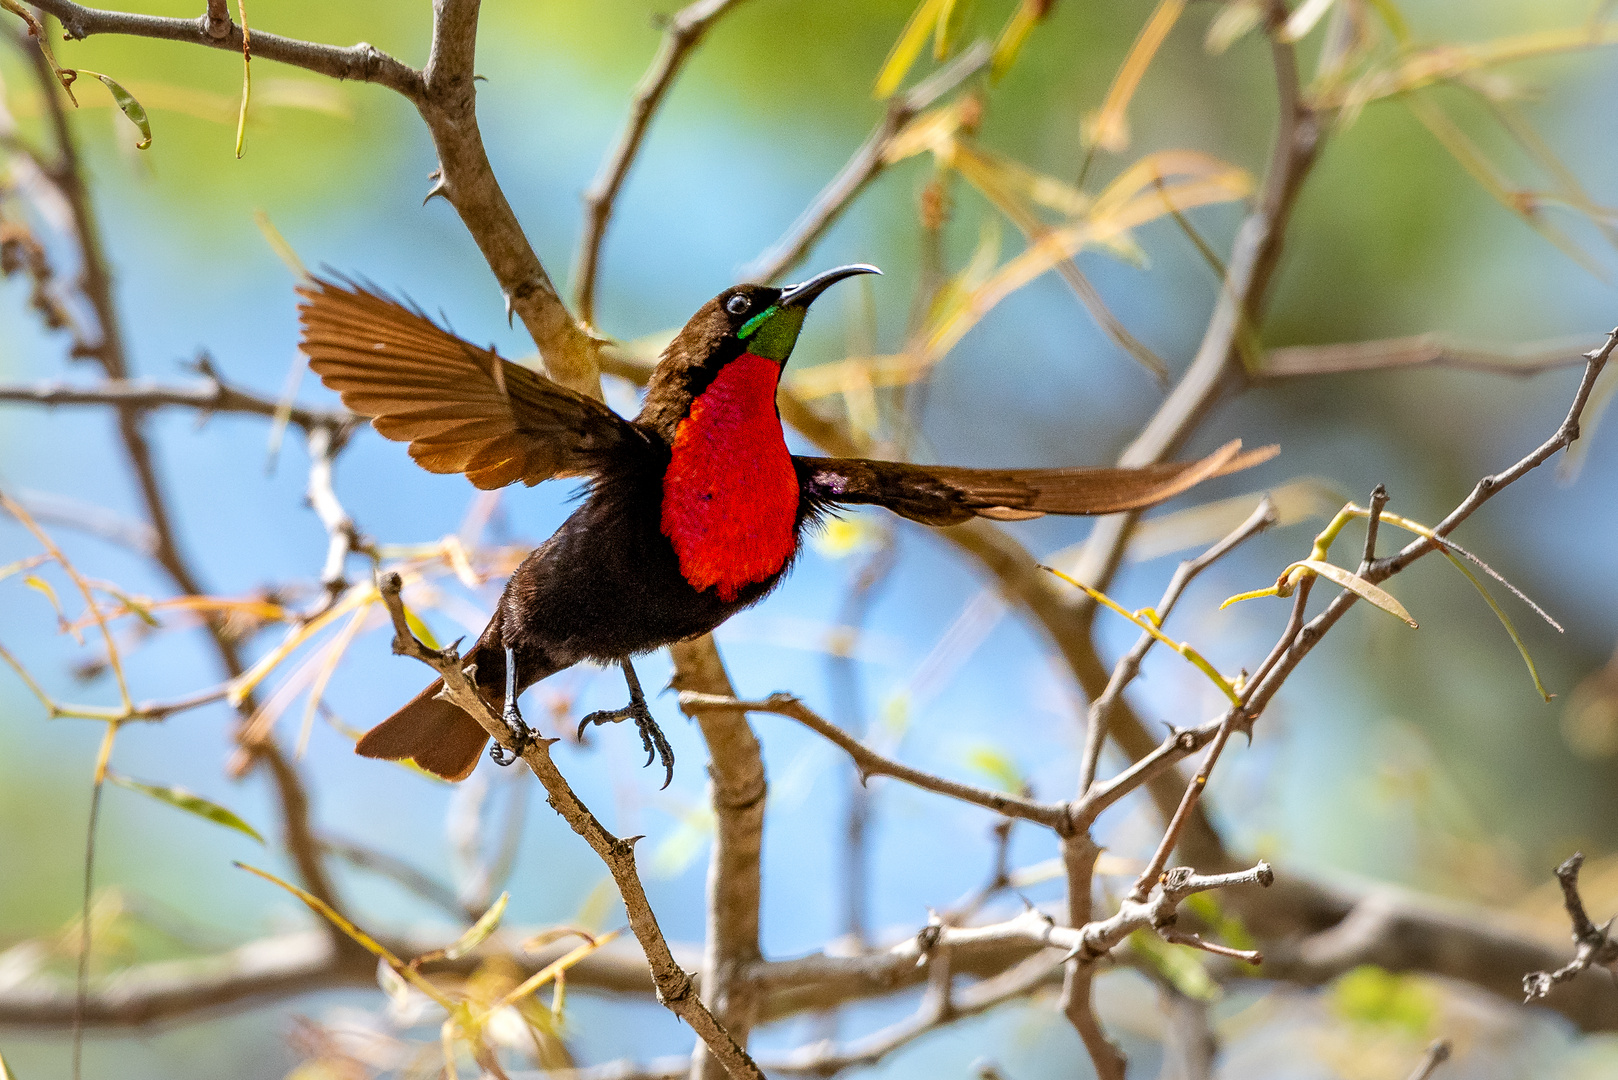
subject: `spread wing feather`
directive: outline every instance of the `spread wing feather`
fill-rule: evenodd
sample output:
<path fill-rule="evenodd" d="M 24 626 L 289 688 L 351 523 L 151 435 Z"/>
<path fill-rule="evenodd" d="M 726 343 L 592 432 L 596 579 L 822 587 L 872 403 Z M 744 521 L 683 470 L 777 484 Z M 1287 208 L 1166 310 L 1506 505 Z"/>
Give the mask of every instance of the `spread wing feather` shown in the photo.
<path fill-rule="evenodd" d="M 997 470 L 915 465 L 865 459 L 794 458 L 805 494 L 821 504 L 878 504 L 908 518 L 932 525 L 956 524 L 975 516 L 1015 521 L 1049 514 L 1092 515 L 1139 509 L 1161 503 L 1211 477 L 1243 470 L 1273 457 L 1278 448 L 1269 446 L 1244 454 L 1237 439 L 1197 462 L 1161 464 L 1137 468 L 1098 468 Z"/>
<path fill-rule="evenodd" d="M 454 336 L 420 312 L 359 284 L 316 279 L 299 288 L 302 347 L 312 368 L 350 410 L 373 419 L 373 426 L 386 438 L 409 443 L 410 456 L 427 471 L 464 474 L 479 488 L 494 489 L 519 481 L 531 486 L 548 478 L 583 475 L 595 471 L 606 456 L 627 445 L 644 444 L 645 435 L 601 403 Z"/>

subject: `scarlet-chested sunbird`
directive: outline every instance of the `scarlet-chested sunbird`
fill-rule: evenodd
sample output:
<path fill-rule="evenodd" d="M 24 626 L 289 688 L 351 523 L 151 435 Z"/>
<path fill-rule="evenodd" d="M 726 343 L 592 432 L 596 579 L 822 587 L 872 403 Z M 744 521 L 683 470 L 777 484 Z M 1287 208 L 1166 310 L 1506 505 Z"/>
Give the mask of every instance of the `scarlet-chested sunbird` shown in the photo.
<path fill-rule="evenodd" d="M 926 466 L 865 459 L 804 457 L 789 453 L 776 403 L 779 382 L 810 305 L 830 284 L 877 268 L 849 264 L 784 289 L 742 283 L 703 305 L 661 354 L 637 418 L 627 421 L 602 403 L 455 336 L 419 312 L 367 287 L 316 279 L 301 289 L 302 349 L 322 381 L 388 439 L 408 442 L 411 458 L 432 473 L 463 473 L 480 490 L 563 477 L 585 477 L 589 486 L 580 506 L 512 575 L 486 629 L 465 657 L 486 700 L 500 709 L 520 751 L 530 736 L 515 702 L 526 687 L 582 661 L 621 665 L 632 697 L 627 707 L 589 714 L 585 723 L 635 719 L 651 764 L 654 751 L 672 777 L 672 752 L 648 709 L 630 658 L 706 632 L 765 597 L 793 565 L 806 528 L 841 504 L 875 504 L 930 526 L 956 524 L 978 516 L 1010 521 L 1052 513 L 1089 516 L 1157 505 L 1212 476 L 1244 469 L 1272 456 L 1274 447 L 1242 454 L 1237 440 L 1198 462 L 1123 468 L 996 470 Z M 358 754 L 382 759 L 412 759 L 425 770 L 455 781 L 470 775 L 488 737 L 484 727 L 439 694 L 437 681 L 358 741 Z M 492 756 L 503 765 L 513 759 L 496 744 Z"/>

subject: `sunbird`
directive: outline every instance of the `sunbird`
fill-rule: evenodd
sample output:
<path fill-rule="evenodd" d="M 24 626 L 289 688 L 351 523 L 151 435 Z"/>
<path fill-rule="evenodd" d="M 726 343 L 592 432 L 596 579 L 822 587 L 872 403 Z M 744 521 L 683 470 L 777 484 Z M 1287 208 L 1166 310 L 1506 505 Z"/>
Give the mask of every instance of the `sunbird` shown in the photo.
<path fill-rule="evenodd" d="M 624 419 L 601 402 L 461 339 L 417 310 L 365 285 L 317 278 L 300 287 L 301 348 L 321 380 L 388 439 L 409 443 L 409 456 L 430 473 L 462 473 L 480 490 L 575 476 L 588 481 L 581 503 L 560 528 L 525 559 L 507 583 L 492 618 L 463 661 L 475 667 L 474 682 L 516 738 L 512 751 L 491 747 L 493 760 L 508 765 L 533 737 L 517 710 L 518 695 L 534 683 L 583 661 L 621 666 L 631 697 L 626 707 L 590 713 L 579 727 L 634 719 L 650 764 L 656 756 L 672 779 L 673 751 L 651 715 L 631 658 L 711 630 L 764 598 L 786 575 L 800 549 L 806 528 L 840 506 L 871 503 L 930 526 L 952 525 L 977 517 L 1014 521 L 1050 514 L 1092 515 L 1144 508 L 1165 501 L 1208 478 L 1246 469 L 1274 455 L 1274 446 L 1243 454 L 1239 439 L 1197 462 L 1142 467 L 992 470 L 791 455 L 776 404 L 780 379 L 812 302 L 837 281 L 880 270 L 860 264 L 841 266 L 786 288 L 740 283 L 703 305 L 661 354 L 635 420 Z M 440 695 L 440 679 L 362 737 L 355 751 L 373 759 L 413 759 L 420 768 L 450 780 L 464 779 L 475 768 L 489 735 L 479 723 Z"/>

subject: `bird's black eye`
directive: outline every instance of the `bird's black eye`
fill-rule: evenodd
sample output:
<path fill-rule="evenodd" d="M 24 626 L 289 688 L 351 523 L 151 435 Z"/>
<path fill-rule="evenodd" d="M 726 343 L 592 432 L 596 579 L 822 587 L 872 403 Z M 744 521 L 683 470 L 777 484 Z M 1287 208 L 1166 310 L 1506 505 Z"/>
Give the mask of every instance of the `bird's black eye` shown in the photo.
<path fill-rule="evenodd" d="M 728 299 L 725 304 L 726 311 L 734 315 L 741 315 L 746 313 L 750 309 L 751 304 L 748 298 L 743 295 L 735 295 Z"/>

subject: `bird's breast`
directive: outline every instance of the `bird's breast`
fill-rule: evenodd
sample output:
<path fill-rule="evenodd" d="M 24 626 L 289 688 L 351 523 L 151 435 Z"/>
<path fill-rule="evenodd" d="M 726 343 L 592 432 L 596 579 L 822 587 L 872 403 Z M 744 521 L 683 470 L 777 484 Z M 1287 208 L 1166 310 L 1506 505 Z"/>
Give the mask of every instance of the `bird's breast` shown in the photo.
<path fill-rule="evenodd" d="M 780 363 L 745 353 L 725 366 L 693 404 L 687 417 L 678 425 L 663 489 L 660 526 L 677 554 L 682 575 L 698 591 L 713 587 L 727 603 L 746 585 L 766 580 L 783 570 L 795 551 L 799 498 L 798 480 L 785 442 L 775 403 Z"/>

